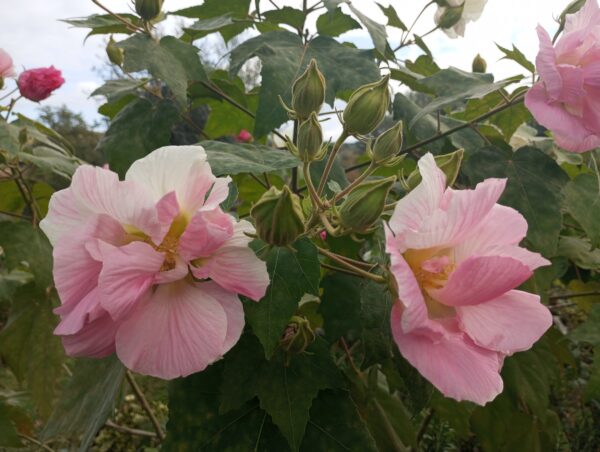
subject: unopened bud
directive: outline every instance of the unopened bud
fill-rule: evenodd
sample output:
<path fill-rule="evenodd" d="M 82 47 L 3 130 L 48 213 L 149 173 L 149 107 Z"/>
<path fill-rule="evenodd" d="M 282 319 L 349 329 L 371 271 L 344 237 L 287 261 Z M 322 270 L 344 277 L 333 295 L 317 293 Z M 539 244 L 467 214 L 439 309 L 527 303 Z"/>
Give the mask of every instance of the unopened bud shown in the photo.
<path fill-rule="evenodd" d="M 401 120 L 392 127 L 378 136 L 372 148 L 367 150 L 372 160 L 376 164 L 389 164 L 398 160 L 395 158 L 401 149 L 403 141 L 403 124 Z"/>
<path fill-rule="evenodd" d="M 294 354 L 303 353 L 306 349 L 315 339 L 315 335 L 311 328 L 309 321 L 306 318 L 298 316 L 293 316 L 287 326 L 280 340 L 280 345 L 286 352 Z"/>
<path fill-rule="evenodd" d="M 358 233 L 368 232 L 368 230 L 379 218 L 383 212 L 388 194 L 396 179 L 395 175 L 384 179 L 375 180 L 364 182 L 351 192 L 348 197 L 342 204 L 339 211 L 339 215 L 340 223 L 346 228 Z"/>
<path fill-rule="evenodd" d="M 118 47 L 112 36 L 111 36 L 107 45 L 106 50 L 107 55 L 110 62 L 120 67 L 123 63 L 124 59 L 124 50 Z"/>
<path fill-rule="evenodd" d="M 266 192 L 252 208 L 250 213 L 255 221 L 257 234 L 262 240 L 271 245 L 282 246 L 286 246 L 294 242 L 304 231 L 304 216 L 299 197 L 290 191 L 289 187 L 284 186 L 282 190 L 272 187 Z"/>
<path fill-rule="evenodd" d="M 151 21 L 159 16 L 162 8 L 163 0 L 135 0 L 135 9 L 137 13 L 140 17 L 146 21 Z"/>
<path fill-rule="evenodd" d="M 451 153 L 437 156 L 434 157 L 437 167 L 445 174 L 447 186 L 452 186 L 456 180 L 459 173 L 464 154 L 464 149 L 460 149 Z M 416 170 L 412 172 L 404 184 L 408 190 L 414 189 L 422 180 L 421 174 L 417 168 Z"/>
<path fill-rule="evenodd" d="M 437 25 L 443 29 L 447 29 L 451 28 L 459 22 L 463 15 L 464 3 L 459 6 L 453 7 L 449 7 L 445 8 L 441 15 L 436 20 Z"/>
<path fill-rule="evenodd" d="M 301 123 L 298 129 L 297 142 L 296 147 L 292 143 L 288 141 L 288 146 L 292 153 L 304 162 L 311 162 L 317 160 L 321 160 L 326 152 L 328 146 L 323 144 L 323 132 L 315 112 L 312 112 L 307 120 Z"/>
<path fill-rule="evenodd" d="M 315 59 L 312 58 L 306 70 L 293 84 L 292 89 L 292 107 L 298 119 L 303 120 L 309 117 L 312 112 L 318 113 L 324 101 L 325 97 L 326 82 L 323 75 L 319 70 Z"/>
<path fill-rule="evenodd" d="M 472 63 L 472 72 L 477 73 L 485 73 L 487 69 L 487 63 L 485 59 L 479 54 L 477 54 Z"/>
<path fill-rule="evenodd" d="M 353 92 L 343 113 L 344 130 L 349 134 L 354 134 L 365 135 L 373 131 L 381 122 L 384 118 L 389 106 L 390 100 L 390 93 L 388 88 L 389 74 L 378 81 L 373 83 L 361 86 L 357 90 Z"/>
<path fill-rule="evenodd" d="M 19 142 L 21 146 L 23 146 L 27 143 L 28 139 L 28 133 L 27 128 L 24 127 L 20 129 L 18 137 Z"/>

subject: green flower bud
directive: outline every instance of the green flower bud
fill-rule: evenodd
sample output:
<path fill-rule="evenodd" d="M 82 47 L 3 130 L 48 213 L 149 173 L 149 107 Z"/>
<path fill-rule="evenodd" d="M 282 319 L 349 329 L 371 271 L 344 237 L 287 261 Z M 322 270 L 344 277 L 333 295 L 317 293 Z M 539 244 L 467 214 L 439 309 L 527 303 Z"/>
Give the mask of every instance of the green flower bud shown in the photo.
<path fill-rule="evenodd" d="M 293 316 L 287 326 L 280 340 L 281 347 L 287 352 L 293 354 L 303 353 L 306 349 L 315 339 L 315 335 L 311 328 L 310 323 L 306 318 L 298 316 Z"/>
<path fill-rule="evenodd" d="M 316 113 L 312 112 L 307 120 L 301 123 L 298 129 L 297 142 L 297 146 L 290 145 L 290 148 L 294 154 L 304 162 L 311 162 L 315 160 L 321 160 L 327 150 L 327 146 L 323 144 L 323 136 L 322 129 L 318 120 Z M 288 140 L 288 146 L 290 144 Z"/>
<path fill-rule="evenodd" d="M 485 59 L 482 58 L 480 54 L 477 54 L 472 63 L 472 72 L 477 73 L 485 73 L 487 69 L 487 63 Z"/>
<path fill-rule="evenodd" d="M 163 0 L 135 0 L 135 9 L 137 13 L 140 17 L 146 21 L 151 21 L 157 18 L 161 12 Z"/>
<path fill-rule="evenodd" d="M 304 217 L 299 197 L 291 192 L 288 186 L 284 186 L 282 190 L 272 187 L 266 192 L 252 208 L 250 213 L 255 222 L 257 234 L 262 240 L 271 245 L 282 246 L 286 246 L 294 242 L 304 231 Z"/>
<path fill-rule="evenodd" d="M 312 58 L 306 70 L 293 84 L 292 89 L 292 107 L 298 119 L 303 120 L 309 117 L 312 112 L 319 112 L 325 98 L 326 83 L 323 75 L 319 70 L 315 59 Z"/>
<path fill-rule="evenodd" d="M 443 29 L 447 29 L 451 28 L 459 22 L 463 14 L 464 4 L 456 7 L 447 7 L 436 23 Z"/>
<path fill-rule="evenodd" d="M 342 226 L 355 232 L 364 233 L 377 221 L 383 212 L 388 194 L 392 186 L 396 180 L 395 176 L 383 179 L 367 181 L 361 184 L 349 194 L 347 199 L 343 202 L 339 210 L 339 219 Z"/>
<path fill-rule="evenodd" d="M 456 180 L 460 169 L 464 154 L 464 149 L 460 149 L 451 153 L 437 156 L 434 157 L 437 166 L 446 176 L 446 182 L 447 186 L 452 186 Z M 410 174 L 404 184 L 407 189 L 410 190 L 414 189 L 422 180 L 421 174 L 418 169 L 417 169 Z"/>
<path fill-rule="evenodd" d="M 378 81 L 373 83 L 361 86 L 357 90 L 353 92 L 343 113 L 343 122 L 346 133 L 353 134 L 365 135 L 373 131 L 382 121 L 388 109 L 390 101 L 390 93 L 388 88 L 389 74 Z"/>
<path fill-rule="evenodd" d="M 397 160 L 396 156 L 400 152 L 403 141 L 403 124 L 401 120 L 392 127 L 378 136 L 372 148 L 368 148 L 369 155 L 374 163 L 379 164 L 386 164 L 395 163 Z"/>
<path fill-rule="evenodd" d="M 0 90 L 4 88 L 4 78 L 0 76 Z"/>
<path fill-rule="evenodd" d="M 112 36 L 111 36 L 107 45 L 106 50 L 107 55 L 110 62 L 120 67 L 123 63 L 124 59 L 124 50 L 118 47 Z"/>

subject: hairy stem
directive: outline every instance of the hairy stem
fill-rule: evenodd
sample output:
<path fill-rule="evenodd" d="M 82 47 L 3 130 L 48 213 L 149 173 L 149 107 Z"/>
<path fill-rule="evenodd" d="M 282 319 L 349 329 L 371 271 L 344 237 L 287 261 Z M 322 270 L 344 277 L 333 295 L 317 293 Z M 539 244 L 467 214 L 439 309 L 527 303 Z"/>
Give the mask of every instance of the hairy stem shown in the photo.
<path fill-rule="evenodd" d="M 345 260 L 340 256 L 321 247 L 317 247 L 318 252 L 325 256 L 334 261 L 338 264 L 353 271 L 354 272 L 359 275 L 380 283 L 385 283 L 386 279 L 381 276 L 373 274 L 358 267 L 350 263 Z"/>
<path fill-rule="evenodd" d="M 377 169 L 377 165 L 376 165 L 371 161 L 368 168 L 358 177 L 350 184 L 344 189 L 335 196 L 331 204 L 333 204 L 348 194 L 361 184 L 363 181 Z"/>
<path fill-rule="evenodd" d="M 344 130 L 335 143 L 331 152 L 328 159 L 317 190 L 317 195 L 320 197 L 322 194 L 327 180 L 332 168 L 335 161 L 336 156 L 345 140 L 349 137 L 348 133 Z"/>

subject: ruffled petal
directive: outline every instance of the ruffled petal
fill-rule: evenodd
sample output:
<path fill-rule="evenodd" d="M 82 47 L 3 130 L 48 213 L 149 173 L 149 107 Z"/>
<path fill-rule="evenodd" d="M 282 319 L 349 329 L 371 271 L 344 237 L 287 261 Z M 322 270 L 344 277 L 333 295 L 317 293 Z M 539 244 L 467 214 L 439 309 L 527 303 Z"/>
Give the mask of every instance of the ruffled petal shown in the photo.
<path fill-rule="evenodd" d="M 402 355 L 429 381 L 446 396 L 459 400 L 467 400 L 483 405 L 492 400 L 503 391 L 503 383 L 499 373 L 502 361 L 502 357 L 499 353 L 476 346 L 466 335 L 454 334 L 441 339 L 424 334 L 404 333 L 401 326 L 402 309 L 397 304 L 392 308 L 391 319 L 391 326 L 394 339 Z"/>
<path fill-rule="evenodd" d="M 597 25 L 600 23 L 600 9 L 596 0 L 587 0 L 581 9 L 576 13 L 567 15 L 564 31 L 565 34 L 580 30 L 588 29 Z"/>
<path fill-rule="evenodd" d="M 129 169 L 125 177 L 125 181 L 132 181 L 143 187 L 150 193 L 155 202 L 171 191 L 175 191 L 181 209 L 190 217 L 204 204 L 205 197 L 215 181 L 215 177 L 206 158 L 206 153 L 201 146 L 166 146 L 156 150 L 147 156 L 134 162 Z"/>
<path fill-rule="evenodd" d="M 222 356 L 227 347 L 228 321 L 227 313 L 220 302 L 212 296 L 212 291 L 203 291 L 203 283 L 190 283 L 186 281 L 182 281 L 158 286 L 153 294 L 137 305 L 128 318 L 121 325 L 116 336 L 116 348 L 119 359 L 130 369 L 136 372 L 165 379 L 183 377 L 202 370 Z"/>
<path fill-rule="evenodd" d="M 67 355 L 74 357 L 79 357 L 102 358 L 111 355 L 115 350 L 115 337 L 119 324 L 113 321 L 107 312 L 104 315 L 89 323 L 77 333 L 72 335 L 62 335 L 61 339 Z"/>
<path fill-rule="evenodd" d="M 557 101 L 560 97 L 563 85 L 562 79 L 557 67 L 556 60 L 556 54 L 550 36 L 544 28 L 538 25 L 536 30 L 538 35 L 540 45 L 539 52 L 536 58 L 536 67 L 540 75 L 549 97 L 550 101 Z"/>
<path fill-rule="evenodd" d="M 516 290 L 512 290 L 493 300 L 473 306 L 458 307 L 457 312 L 461 329 L 467 333 L 479 346 L 507 354 L 527 350 L 552 326 L 552 316 L 548 308 L 540 303 L 540 296 Z"/>
<path fill-rule="evenodd" d="M 228 176 L 226 177 L 221 177 L 216 179 L 207 198 L 202 207 L 201 210 L 212 210 L 217 208 L 222 202 L 226 200 L 229 195 L 229 185 L 231 182 L 232 178 Z"/>
<path fill-rule="evenodd" d="M 494 256 L 484 256 L 480 257 L 471 257 L 460 263 L 458 267 L 451 275 L 444 287 L 440 289 L 428 289 L 429 294 L 436 300 L 448 306 L 459 306 L 474 305 L 494 299 L 523 283 L 532 275 L 532 271 L 524 264 L 514 258 Z"/>
<path fill-rule="evenodd" d="M 75 202 L 71 188 L 67 188 L 56 192 L 51 196 L 48 207 L 48 212 L 46 216 L 40 223 L 40 227 L 44 232 L 53 246 L 58 240 L 64 235 L 77 229 L 85 221 L 88 216 L 82 215 L 76 207 Z"/>
<path fill-rule="evenodd" d="M 152 286 L 160 270 L 165 258 L 164 254 L 156 251 L 149 245 L 143 242 L 133 242 L 120 248 L 105 244 L 101 248 L 103 259 L 103 266 L 99 277 L 98 284 L 100 290 L 102 307 L 109 312 L 113 320 L 122 320 L 127 314 Z"/>
<path fill-rule="evenodd" d="M 185 231 L 180 238 L 178 251 L 184 260 L 190 261 L 196 258 L 209 256 L 225 243 L 233 234 L 233 218 L 229 215 L 225 213 L 219 208 L 206 211 L 202 210 L 198 211 L 192 218 Z"/>

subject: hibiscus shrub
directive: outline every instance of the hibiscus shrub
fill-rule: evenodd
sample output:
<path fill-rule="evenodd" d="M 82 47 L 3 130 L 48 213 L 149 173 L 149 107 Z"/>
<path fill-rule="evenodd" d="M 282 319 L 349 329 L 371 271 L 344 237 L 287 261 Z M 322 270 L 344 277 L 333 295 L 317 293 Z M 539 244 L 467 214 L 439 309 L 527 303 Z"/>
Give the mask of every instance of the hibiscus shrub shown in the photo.
<path fill-rule="evenodd" d="M 279 7 L 276 1 L 212 0 L 168 14 L 188 19 L 180 36 L 160 36 L 157 27 L 167 17 L 162 0 L 135 0 L 130 13 L 115 13 L 98 1 L 99 14 L 66 22 L 108 37 L 107 54 L 117 76 L 93 92 L 106 101 L 98 108 L 109 124 L 97 148 L 106 165 L 94 167 L 76 157 L 72 145 L 58 133 L 17 112 L 21 101 L 43 101 L 65 82 L 55 67 L 17 71 L 9 54 L 0 48 L 0 88 L 4 88 L 0 137 L 0 447 L 96 450 L 146 449 L 227 451 L 594 450 L 600 449 L 600 177 L 600 10 L 596 0 L 574 1 L 559 17 L 555 36 L 538 26 L 540 49 L 534 64 L 517 47 L 499 49 L 525 72 L 496 81 L 480 55 L 475 56 L 472 72 L 438 66 L 424 39 L 405 26 L 402 7 L 375 5 L 387 19 L 387 26 L 373 21 L 361 2 L 329 0 Z M 452 38 L 468 36 L 468 23 L 480 17 L 486 0 L 437 0 L 423 5 L 436 8 L 430 32 L 440 29 Z M 199 52 L 209 46 L 214 32 L 230 44 L 227 71 L 202 62 Z M 373 48 L 359 49 L 339 37 L 361 27 L 371 36 Z M 329 142 L 322 125 L 333 114 L 341 120 Z M 248 76 L 259 59 L 261 76 Z"/>

